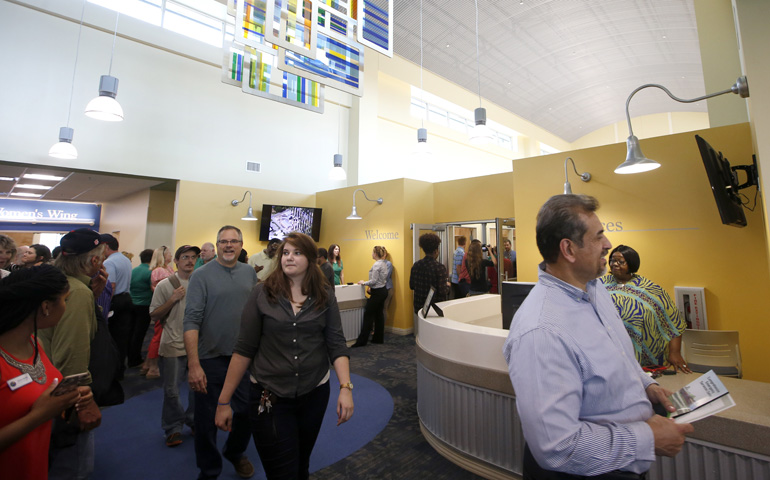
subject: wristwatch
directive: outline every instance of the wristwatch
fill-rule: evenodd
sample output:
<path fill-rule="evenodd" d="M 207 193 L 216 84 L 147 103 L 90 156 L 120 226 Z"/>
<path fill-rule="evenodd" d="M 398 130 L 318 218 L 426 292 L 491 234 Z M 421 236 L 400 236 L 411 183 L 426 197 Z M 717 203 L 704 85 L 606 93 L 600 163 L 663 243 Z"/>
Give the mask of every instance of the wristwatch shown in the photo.
<path fill-rule="evenodd" d="M 350 382 L 348 382 L 348 383 L 340 385 L 340 389 L 347 388 L 352 391 L 353 387 L 353 384 Z"/>

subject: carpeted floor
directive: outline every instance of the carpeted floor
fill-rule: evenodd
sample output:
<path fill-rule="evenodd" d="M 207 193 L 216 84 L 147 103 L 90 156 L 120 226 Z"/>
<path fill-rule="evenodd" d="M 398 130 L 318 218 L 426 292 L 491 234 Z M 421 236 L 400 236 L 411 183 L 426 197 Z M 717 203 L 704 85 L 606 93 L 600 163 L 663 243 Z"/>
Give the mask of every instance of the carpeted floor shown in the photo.
<path fill-rule="evenodd" d="M 393 413 L 386 427 L 369 443 L 341 460 L 312 474 L 311 478 L 317 480 L 390 479 L 473 480 L 482 478 L 464 470 L 450 462 L 436 452 L 425 440 L 420 431 L 417 413 L 417 403 L 415 341 L 413 336 L 386 335 L 385 344 L 377 345 L 371 344 L 362 348 L 351 349 L 351 372 L 379 384 L 389 392 L 393 400 Z M 128 398 L 160 387 L 160 380 L 147 380 L 139 376 L 136 369 L 130 369 L 123 384 Z M 362 411 L 357 408 L 356 415 Z"/>
<path fill-rule="evenodd" d="M 183 443 L 173 448 L 165 447 L 163 432 L 160 427 L 160 417 L 163 398 L 162 389 L 155 389 L 129 398 L 124 404 L 104 410 L 101 426 L 95 432 L 95 465 L 94 478 L 116 480 L 183 478 L 196 478 L 198 471 L 195 462 L 193 439 L 186 428 L 183 434 Z M 356 406 L 357 415 L 343 425 L 336 426 L 336 401 L 329 402 L 319 437 L 310 460 L 310 471 L 313 472 L 337 462 L 367 444 L 387 425 L 393 410 L 393 401 L 388 392 L 376 382 L 353 374 L 352 379 L 358 396 L 362 399 Z M 251 443 L 245 453 L 255 466 L 254 480 L 265 480 L 256 450 Z M 224 462 L 221 478 L 237 478 L 232 467 Z M 339 391 L 339 382 L 332 371 L 331 386 L 332 391 Z M 226 434 L 219 431 L 218 442 L 220 449 L 224 446 Z M 186 385 L 181 397 L 187 399 Z M 135 462 L 129 459 L 142 459 Z"/>

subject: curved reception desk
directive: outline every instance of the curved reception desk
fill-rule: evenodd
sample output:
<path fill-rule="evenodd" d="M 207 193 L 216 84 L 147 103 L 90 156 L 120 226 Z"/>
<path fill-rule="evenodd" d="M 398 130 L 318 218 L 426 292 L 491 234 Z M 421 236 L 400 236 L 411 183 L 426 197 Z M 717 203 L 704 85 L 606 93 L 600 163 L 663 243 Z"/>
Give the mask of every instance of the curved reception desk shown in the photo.
<path fill-rule="evenodd" d="M 353 341 L 357 339 L 361 329 L 364 309 L 367 299 L 365 295 L 365 287 L 360 285 L 337 285 L 334 289 L 340 312 L 343 331 L 346 341 Z"/>
<path fill-rule="evenodd" d="M 442 319 L 432 309 L 426 318 L 419 316 L 417 347 L 418 413 L 422 432 L 426 439 L 439 453 L 465 469 L 483 477 L 493 479 L 521 479 L 524 440 L 515 404 L 515 396 L 502 355 L 502 347 L 509 331 L 502 328 L 501 300 L 499 295 L 482 295 L 437 304 L 445 313 Z M 650 471 L 648 479 L 737 480 L 770 480 L 770 384 L 745 380 L 720 377 L 738 405 L 730 409 L 694 423 L 695 432 L 689 436 L 681 453 L 674 458 L 659 457 Z M 692 381 L 697 374 L 659 377 L 660 384 L 673 391 Z"/>

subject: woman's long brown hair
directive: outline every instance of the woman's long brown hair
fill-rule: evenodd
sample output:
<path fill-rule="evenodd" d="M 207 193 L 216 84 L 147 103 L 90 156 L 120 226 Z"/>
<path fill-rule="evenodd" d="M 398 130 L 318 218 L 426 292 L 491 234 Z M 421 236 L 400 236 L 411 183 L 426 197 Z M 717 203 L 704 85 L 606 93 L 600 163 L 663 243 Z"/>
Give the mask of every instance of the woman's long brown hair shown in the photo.
<path fill-rule="evenodd" d="M 282 270 L 281 256 L 288 243 L 299 249 L 302 254 L 308 261 L 307 271 L 301 286 L 302 293 L 316 300 L 316 309 L 325 308 L 328 297 L 328 282 L 317 264 L 317 246 L 310 236 L 298 232 L 291 232 L 280 245 L 278 251 L 278 267 L 266 278 L 264 287 L 270 303 L 277 303 L 279 298 L 285 298 L 292 300 L 290 279 Z"/>

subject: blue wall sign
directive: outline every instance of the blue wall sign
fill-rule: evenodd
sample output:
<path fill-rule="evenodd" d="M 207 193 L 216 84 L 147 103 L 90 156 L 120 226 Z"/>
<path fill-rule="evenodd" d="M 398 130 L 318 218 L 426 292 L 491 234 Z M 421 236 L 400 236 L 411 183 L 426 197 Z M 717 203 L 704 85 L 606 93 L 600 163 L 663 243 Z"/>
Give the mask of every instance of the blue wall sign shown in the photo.
<path fill-rule="evenodd" d="M 35 200 L 0 199 L 0 231 L 64 232 L 85 227 L 99 231 L 101 210 L 101 205 L 88 203 L 58 202 Z"/>

